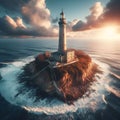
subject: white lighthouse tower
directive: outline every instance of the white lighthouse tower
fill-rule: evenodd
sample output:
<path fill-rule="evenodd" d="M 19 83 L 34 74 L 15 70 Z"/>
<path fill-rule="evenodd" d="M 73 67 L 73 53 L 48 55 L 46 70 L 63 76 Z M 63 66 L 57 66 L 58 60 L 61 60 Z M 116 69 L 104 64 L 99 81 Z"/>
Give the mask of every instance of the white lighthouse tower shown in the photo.
<path fill-rule="evenodd" d="M 58 52 L 63 53 L 67 50 L 66 41 L 66 21 L 63 11 L 60 13 L 59 26 L 59 39 Z"/>
<path fill-rule="evenodd" d="M 51 60 L 55 62 L 58 62 L 62 64 L 65 63 L 69 63 L 74 61 L 75 59 L 75 51 L 72 49 L 67 49 L 66 40 L 66 21 L 63 11 L 60 13 L 60 18 L 58 24 L 59 22 L 59 40 L 58 47 L 58 51 L 52 53 L 51 56 Z"/>
<path fill-rule="evenodd" d="M 58 51 L 56 51 L 51 53 L 49 52 L 45 52 L 45 54 L 41 56 L 39 56 L 39 58 L 42 62 L 43 61 L 45 60 L 51 64 L 49 65 L 53 65 L 54 69 L 56 67 L 60 67 L 68 64 L 69 62 L 69 64 L 77 61 L 76 59 L 75 50 L 73 49 L 67 49 L 66 40 L 66 21 L 63 11 L 60 13 L 60 18 L 58 24 L 59 22 L 59 38 L 58 47 Z"/>

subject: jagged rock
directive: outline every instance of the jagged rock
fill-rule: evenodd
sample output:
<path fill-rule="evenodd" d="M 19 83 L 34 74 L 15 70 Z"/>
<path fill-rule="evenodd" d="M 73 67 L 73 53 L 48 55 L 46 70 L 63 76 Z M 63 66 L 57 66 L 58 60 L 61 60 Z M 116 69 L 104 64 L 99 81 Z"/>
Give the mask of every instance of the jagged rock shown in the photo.
<path fill-rule="evenodd" d="M 70 102 L 77 99 L 83 95 L 86 91 L 88 87 L 90 84 L 90 82 L 94 80 L 94 74 L 98 71 L 97 69 L 97 65 L 93 63 L 92 62 L 91 58 L 87 54 L 82 51 L 78 50 L 75 50 L 75 54 L 79 60 L 77 62 L 64 66 L 55 68 L 51 68 L 48 62 L 44 61 L 40 61 L 37 59 L 24 67 L 24 73 L 20 76 L 22 77 L 21 82 L 24 81 L 25 81 L 27 86 L 31 86 L 37 89 L 37 95 L 41 97 L 49 97 L 47 96 L 57 97 L 69 103 L 70 100 Z"/>

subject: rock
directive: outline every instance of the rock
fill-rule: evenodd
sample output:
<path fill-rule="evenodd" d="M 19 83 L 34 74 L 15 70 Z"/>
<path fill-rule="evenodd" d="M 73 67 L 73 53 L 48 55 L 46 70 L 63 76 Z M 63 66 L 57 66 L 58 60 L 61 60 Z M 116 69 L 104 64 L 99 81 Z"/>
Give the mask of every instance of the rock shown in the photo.
<path fill-rule="evenodd" d="M 49 96 L 56 97 L 63 100 L 69 104 L 69 103 L 71 104 L 73 100 L 77 100 L 80 97 L 85 93 L 87 89 L 90 84 L 90 82 L 94 81 L 94 76 L 97 71 L 97 65 L 93 63 L 92 62 L 91 58 L 87 54 L 82 51 L 78 50 L 75 50 L 75 55 L 77 56 L 78 60 L 77 62 L 64 66 L 55 68 L 51 68 L 48 62 L 44 61 L 39 61 L 36 57 L 36 60 L 30 63 L 24 67 L 24 73 L 19 77 L 22 77 L 21 82 L 25 81 L 27 86 L 29 87 L 33 86 L 32 87 L 36 88 L 36 94 L 41 97 L 47 97 Z M 26 76 L 28 76 L 27 80 L 26 77 Z"/>

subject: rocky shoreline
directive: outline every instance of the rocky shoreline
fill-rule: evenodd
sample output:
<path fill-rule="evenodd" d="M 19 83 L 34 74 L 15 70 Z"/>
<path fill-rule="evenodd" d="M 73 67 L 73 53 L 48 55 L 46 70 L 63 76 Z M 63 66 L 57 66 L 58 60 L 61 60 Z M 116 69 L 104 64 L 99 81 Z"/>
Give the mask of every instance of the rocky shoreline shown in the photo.
<path fill-rule="evenodd" d="M 82 97 L 89 87 L 90 83 L 95 80 L 94 77 L 95 73 L 99 71 L 96 64 L 92 62 L 92 61 L 89 55 L 80 50 L 75 50 L 75 55 L 77 56 L 78 60 L 78 61 L 72 64 L 67 65 L 62 67 L 54 68 L 54 69 L 50 67 L 49 63 L 45 61 L 41 61 L 41 62 L 36 59 L 36 60 L 26 65 L 23 69 L 24 71 L 19 77 L 20 82 L 24 82 L 27 87 L 36 89 L 36 96 L 37 94 L 38 98 L 52 97 L 57 97 L 57 98 L 62 100 L 69 104 L 70 104 L 75 100 L 76 100 L 80 97 Z"/>

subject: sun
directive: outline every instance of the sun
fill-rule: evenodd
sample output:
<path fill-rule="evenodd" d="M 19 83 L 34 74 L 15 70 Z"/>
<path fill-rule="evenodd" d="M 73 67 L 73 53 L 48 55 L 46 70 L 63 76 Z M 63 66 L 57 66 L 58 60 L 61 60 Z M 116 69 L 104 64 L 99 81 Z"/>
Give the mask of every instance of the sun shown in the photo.
<path fill-rule="evenodd" d="M 102 28 L 101 32 L 101 36 L 102 38 L 108 40 L 106 39 L 110 40 L 112 39 L 116 39 L 120 36 L 119 35 L 117 31 L 117 27 L 115 26 L 106 26 Z"/>
<path fill-rule="evenodd" d="M 103 32 L 107 35 L 114 36 L 116 33 L 116 28 L 112 26 L 108 26 L 110 27 L 105 27 Z"/>

